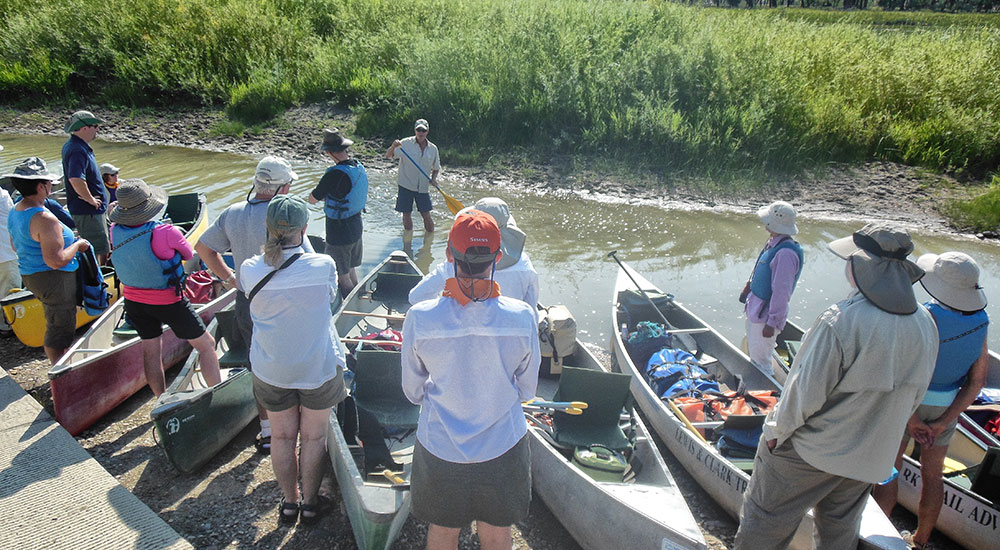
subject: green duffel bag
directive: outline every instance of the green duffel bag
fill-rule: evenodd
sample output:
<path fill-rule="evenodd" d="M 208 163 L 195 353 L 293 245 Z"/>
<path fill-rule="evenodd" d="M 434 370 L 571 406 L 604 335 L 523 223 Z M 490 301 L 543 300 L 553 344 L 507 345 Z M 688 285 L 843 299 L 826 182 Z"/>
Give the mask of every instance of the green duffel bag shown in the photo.
<path fill-rule="evenodd" d="M 593 444 L 588 447 L 578 447 L 574 452 L 572 462 L 592 478 L 597 481 L 610 482 L 623 482 L 627 466 L 627 462 L 623 454 L 598 444 Z"/>

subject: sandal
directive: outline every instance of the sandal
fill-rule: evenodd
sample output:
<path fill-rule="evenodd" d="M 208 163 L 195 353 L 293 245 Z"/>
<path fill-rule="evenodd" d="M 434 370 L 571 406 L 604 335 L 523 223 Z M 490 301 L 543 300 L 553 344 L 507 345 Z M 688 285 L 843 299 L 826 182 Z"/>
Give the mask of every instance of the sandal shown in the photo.
<path fill-rule="evenodd" d="M 295 524 L 299 517 L 300 509 L 304 507 L 296 503 L 288 503 L 283 496 L 280 501 L 278 509 L 279 513 L 279 522 L 283 524 L 290 525 Z"/>
<path fill-rule="evenodd" d="M 255 441 L 255 446 L 257 453 L 268 455 L 270 454 L 271 438 L 270 436 L 264 436 L 258 435 Z"/>
<path fill-rule="evenodd" d="M 315 525 L 324 516 L 326 512 L 332 508 L 333 502 L 329 497 L 322 495 L 317 495 L 317 501 L 313 504 L 303 504 L 299 505 L 301 512 L 300 520 L 302 524 L 309 525 Z"/>

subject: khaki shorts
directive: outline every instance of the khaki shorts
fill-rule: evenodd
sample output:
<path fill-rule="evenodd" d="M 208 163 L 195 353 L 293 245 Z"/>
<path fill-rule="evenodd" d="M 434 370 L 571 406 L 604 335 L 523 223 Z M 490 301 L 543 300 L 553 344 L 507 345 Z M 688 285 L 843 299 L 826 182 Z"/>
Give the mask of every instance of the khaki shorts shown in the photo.
<path fill-rule="evenodd" d="M 944 406 L 939 406 L 925 405 L 921 404 L 917 409 L 915 414 L 923 421 L 928 422 L 933 421 L 941 417 L 948 408 Z M 948 446 L 955 432 L 957 425 L 957 418 L 936 438 L 933 446 Z"/>
<path fill-rule="evenodd" d="M 108 254 L 110 251 L 110 244 L 108 234 L 108 229 L 106 219 L 106 215 L 103 213 L 94 215 L 72 215 L 73 219 L 80 237 L 89 241 L 96 255 Z"/>
<path fill-rule="evenodd" d="M 343 275 L 350 272 L 351 269 L 360 266 L 362 262 L 363 252 L 362 239 L 358 239 L 356 242 L 345 245 L 337 245 L 325 244 L 325 253 L 333 258 L 336 265 L 338 275 Z"/>
<path fill-rule="evenodd" d="M 531 467 L 529 442 L 527 433 L 517 444 L 499 457 L 480 463 L 452 463 L 434 456 L 417 441 L 414 450 L 411 479 L 411 511 L 414 517 L 443 527 L 458 528 L 467 526 L 473 521 L 482 521 L 498 527 L 513 525 L 527 516 L 531 498 Z"/>
<path fill-rule="evenodd" d="M 307 390 L 281 388 L 263 382 L 254 375 L 253 380 L 254 396 L 259 404 L 268 411 L 279 412 L 298 406 L 313 410 L 319 410 L 330 409 L 346 396 L 346 391 L 344 387 L 343 378 L 339 376 L 326 382 L 318 388 Z"/>
<path fill-rule="evenodd" d="M 22 276 L 25 287 L 33 293 L 43 305 L 44 316 L 46 321 L 46 331 L 43 344 L 47 347 L 58 349 L 65 349 L 71 346 L 75 338 L 77 306 L 76 308 L 77 278 L 76 272 L 50 270 Z"/>

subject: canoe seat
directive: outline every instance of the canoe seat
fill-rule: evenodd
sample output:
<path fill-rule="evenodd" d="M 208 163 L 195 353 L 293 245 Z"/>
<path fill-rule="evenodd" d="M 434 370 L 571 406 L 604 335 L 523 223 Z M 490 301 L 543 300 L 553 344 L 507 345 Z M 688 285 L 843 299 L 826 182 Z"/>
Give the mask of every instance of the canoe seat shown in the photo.
<path fill-rule="evenodd" d="M 559 386 L 553 399 L 557 401 L 583 401 L 589 404 L 581 415 L 571 415 L 557 412 L 553 418 L 553 438 L 558 444 L 569 447 L 586 447 L 593 444 L 600 444 L 614 450 L 624 450 L 630 448 L 630 443 L 620 426 L 620 416 L 629 399 L 631 375 L 565 366 L 560 376 Z"/>
<path fill-rule="evenodd" d="M 356 353 L 357 361 L 355 367 L 353 397 L 357 407 L 372 414 L 383 427 L 416 428 L 419 415 L 419 406 L 410 403 L 403 392 L 401 382 L 401 355 L 399 351 L 359 349 Z"/>
<path fill-rule="evenodd" d="M 994 446 L 987 449 L 984 459 L 976 471 L 972 480 L 971 491 L 991 501 L 996 505 L 1000 500 L 1000 447 Z"/>
<path fill-rule="evenodd" d="M 218 327 L 216 335 L 218 339 L 225 340 L 228 349 L 219 359 L 220 368 L 228 368 L 249 365 L 249 345 L 244 340 L 237 324 L 234 309 L 226 309 L 217 312 L 215 316 Z"/>
<path fill-rule="evenodd" d="M 169 196 L 165 216 L 170 219 L 174 225 L 181 227 L 183 231 L 189 230 L 193 224 L 200 210 L 200 198 L 198 193 L 184 193 Z"/>
<path fill-rule="evenodd" d="M 390 309 L 406 309 L 409 304 L 408 293 L 422 278 L 420 274 L 410 273 L 379 272 L 376 276 L 373 289 L 372 300 L 383 303 Z"/>

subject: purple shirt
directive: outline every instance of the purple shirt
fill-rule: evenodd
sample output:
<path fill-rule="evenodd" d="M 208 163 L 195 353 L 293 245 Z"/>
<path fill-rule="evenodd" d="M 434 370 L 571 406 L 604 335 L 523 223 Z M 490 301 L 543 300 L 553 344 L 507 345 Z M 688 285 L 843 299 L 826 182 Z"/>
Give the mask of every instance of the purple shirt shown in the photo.
<path fill-rule="evenodd" d="M 788 314 L 788 306 L 795 282 L 795 277 L 799 267 L 799 259 L 795 251 L 789 248 L 784 248 L 775 253 L 770 263 L 772 296 L 768 302 L 750 292 L 745 307 L 745 311 L 751 323 L 765 323 L 779 331 L 783 330 Z M 766 248 L 770 249 L 777 245 L 787 235 L 777 235 L 770 238 L 767 243 Z"/>

